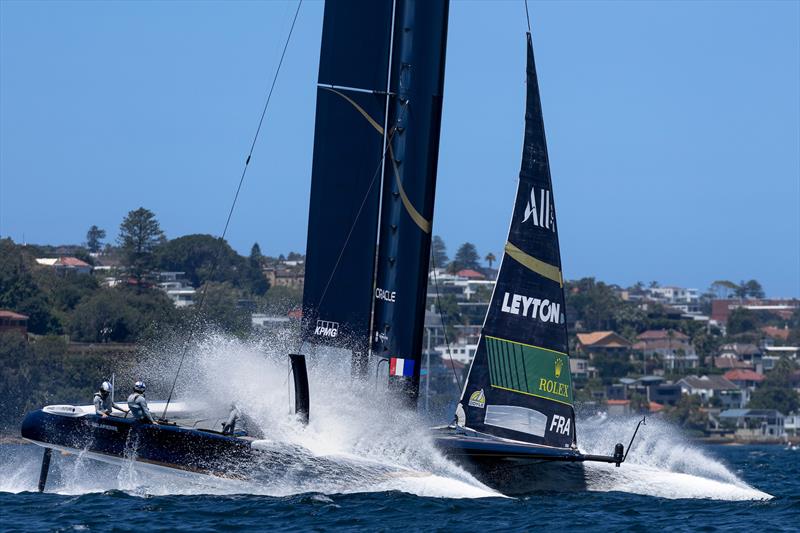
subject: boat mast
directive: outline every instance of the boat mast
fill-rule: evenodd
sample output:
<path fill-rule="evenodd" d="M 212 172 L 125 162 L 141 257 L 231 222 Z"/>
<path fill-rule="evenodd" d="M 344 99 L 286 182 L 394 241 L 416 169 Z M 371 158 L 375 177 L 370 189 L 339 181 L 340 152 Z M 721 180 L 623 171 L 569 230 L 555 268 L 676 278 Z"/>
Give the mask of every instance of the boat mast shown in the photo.
<path fill-rule="evenodd" d="M 391 104 L 389 108 L 386 162 L 384 169 L 376 284 L 374 294 L 373 338 L 372 351 L 376 357 L 389 360 L 389 389 L 403 393 L 409 405 L 415 405 L 418 397 L 426 294 L 440 131 L 449 0 L 397 0 L 391 66 Z"/>

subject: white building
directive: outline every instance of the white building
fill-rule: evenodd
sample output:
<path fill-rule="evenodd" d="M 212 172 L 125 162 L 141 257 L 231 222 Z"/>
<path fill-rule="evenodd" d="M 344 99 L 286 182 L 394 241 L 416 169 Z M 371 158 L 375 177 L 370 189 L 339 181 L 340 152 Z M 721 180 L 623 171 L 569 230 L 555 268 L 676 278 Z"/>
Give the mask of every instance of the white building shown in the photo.
<path fill-rule="evenodd" d="M 665 304 L 680 310 L 688 314 L 698 314 L 700 310 L 699 302 L 700 298 L 700 293 L 698 289 L 692 288 L 685 288 L 673 286 L 655 287 L 645 289 L 649 295 L 651 299 L 659 303 Z"/>
<path fill-rule="evenodd" d="M 449 349 L 447 345 L 440 345 L 435 347 L 434 350 L 441 355 L 444 360 L 448 360 L 451 356 L 454 361 L 468 365 L 472 360 L 477 350 L 478 346 L 477 344 L 469 344 L 458 342 L 459 343 L 450 344 Z"/>

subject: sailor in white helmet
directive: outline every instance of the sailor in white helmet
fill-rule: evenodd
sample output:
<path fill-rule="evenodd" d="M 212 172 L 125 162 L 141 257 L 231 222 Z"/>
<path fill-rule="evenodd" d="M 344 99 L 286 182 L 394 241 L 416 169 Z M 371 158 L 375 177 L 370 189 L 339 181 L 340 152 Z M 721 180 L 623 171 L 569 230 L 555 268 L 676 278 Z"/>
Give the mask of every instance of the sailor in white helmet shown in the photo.
<path fill-rule="evenodd" d="M 106 417 L 112 414 L 112 409 L 116 409 L 123 412 L 127 412 L 112 400 L 112 387 L 108 381 L 104 381 L 101 385 L 99 391 L 95 393 L 93 402 L 95 409 L 95 413 L 103 417 Z"/>
<path fill-rule="evenodd" d="M 137 381 L 134 385 L 133 392 L 128 398 L 127 402 L 130 410 L 136 421 L 145 423 L 158 424 L 150 412 L 144 394 L 146 387 L 145 383 L 142 381 Z"/>

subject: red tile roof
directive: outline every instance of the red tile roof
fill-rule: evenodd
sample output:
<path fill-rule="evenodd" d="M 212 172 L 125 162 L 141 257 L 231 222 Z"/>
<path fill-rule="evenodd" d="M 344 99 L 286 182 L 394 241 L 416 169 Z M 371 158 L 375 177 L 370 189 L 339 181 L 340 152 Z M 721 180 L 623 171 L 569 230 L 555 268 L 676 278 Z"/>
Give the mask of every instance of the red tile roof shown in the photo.
<path fill-rule="evenodd" d="M 79 267 L 90 267 L 91 265 L 75 257 L 69 257 L 65 256 L 60 258 L 57 264 L 66 266 Z"/>
<path fill-rule="evenodd" d="M 464 277 L 471 279 L 484 279 L 487 277 L 481 273 L 471 269 L 464 269 L 457 272 L 457 276 Z"/>
<path fill-rule="evenodd" d="M 620 400 L 611 399 L 607 400 L 607 405 L 626 405 L 630 404 L 630 400 Z"/>
<path fill-rule="evenodd" d="M 764 376 L 753 371 L 748 369 L 734 369 L 736 370 L 731 370 L 725 373 L 724 376 L 727 380 L 732 381 L 753 381 L 760 382 L 764 380 Z"/>
<path fill-rule="evenodd" d="M 773 326 L 765 326 L 760 328 L 762 332 L 766 334 L 767 336 L 785 341 L 788 339 L 789 333 L 788 328 L 780 328 Z"/>
<path fill-rule="evenodd" d="M 7 310 L 0 310 L 0 317 L 18 320 L 27 320 L 29 317 L 25 315 L 17 313 Z"/>
<path fill-rule="evenodd" d="M 596 346 L 597 347 L 620 348 L 627 348 L 631 346 L 631 344 L 627 339 L 612 331 L 594 331 L 596 332 L 580 333 L 577 334 L 577 338 L 581 345 L 588 347 Z"/>
<path fill-rule="evenodd" d="M 637 339 L 642 340 L 659 340 L 664 339 L 683 340 L 687 340 L 689 337 L 681 332 L 673 330 L 665 330 L 649 330 L 642 333 L 637 336 Z"/>
<path fill-rule="evenodd" d="M 649 404 L 649 411 L 652 413 L 658 412 L 663 410 L 665 406 L 661 404 L 656 402 L 650 401 Z"/>

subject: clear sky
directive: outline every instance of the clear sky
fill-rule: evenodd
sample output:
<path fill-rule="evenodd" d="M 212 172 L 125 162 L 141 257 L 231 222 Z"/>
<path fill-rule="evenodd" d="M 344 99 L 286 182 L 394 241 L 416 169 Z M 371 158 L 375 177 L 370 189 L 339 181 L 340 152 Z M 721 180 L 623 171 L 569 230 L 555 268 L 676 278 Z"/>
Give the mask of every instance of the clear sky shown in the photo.
<path fill-rule="evenodd" d="M 715 279 L 759 279 L 772 296 L 800 296 L 800 2 L 590 2 L 532 2 L 530 7 L 557 205 L 565 276 L 569 278 L 588 276 L 626 285 L 638 280 L 705 288 Z M 126 211 L 142 206 L 154 210 L 169 238 L 189 233 L 220 233 L 294 9 L 295 2 L 23 2 L 0 0 L 0 235 L 33 243 L 78 243 L 92 223 L 106 229 L 112 239 Z M 522 2 L 465 2 L 451 1 L 442 133 L 434 233 L 442 235 L 451 252 L 464 240 L 498 256 L 505 241 L 520 162 L 524 112 L 525 16 Z M 303 7 L 229 234 L 231 244 L 244 254 L 257 240 L 266 254 L 305 249 L 317 72 L 323 4 L 308 0 Z"/>

